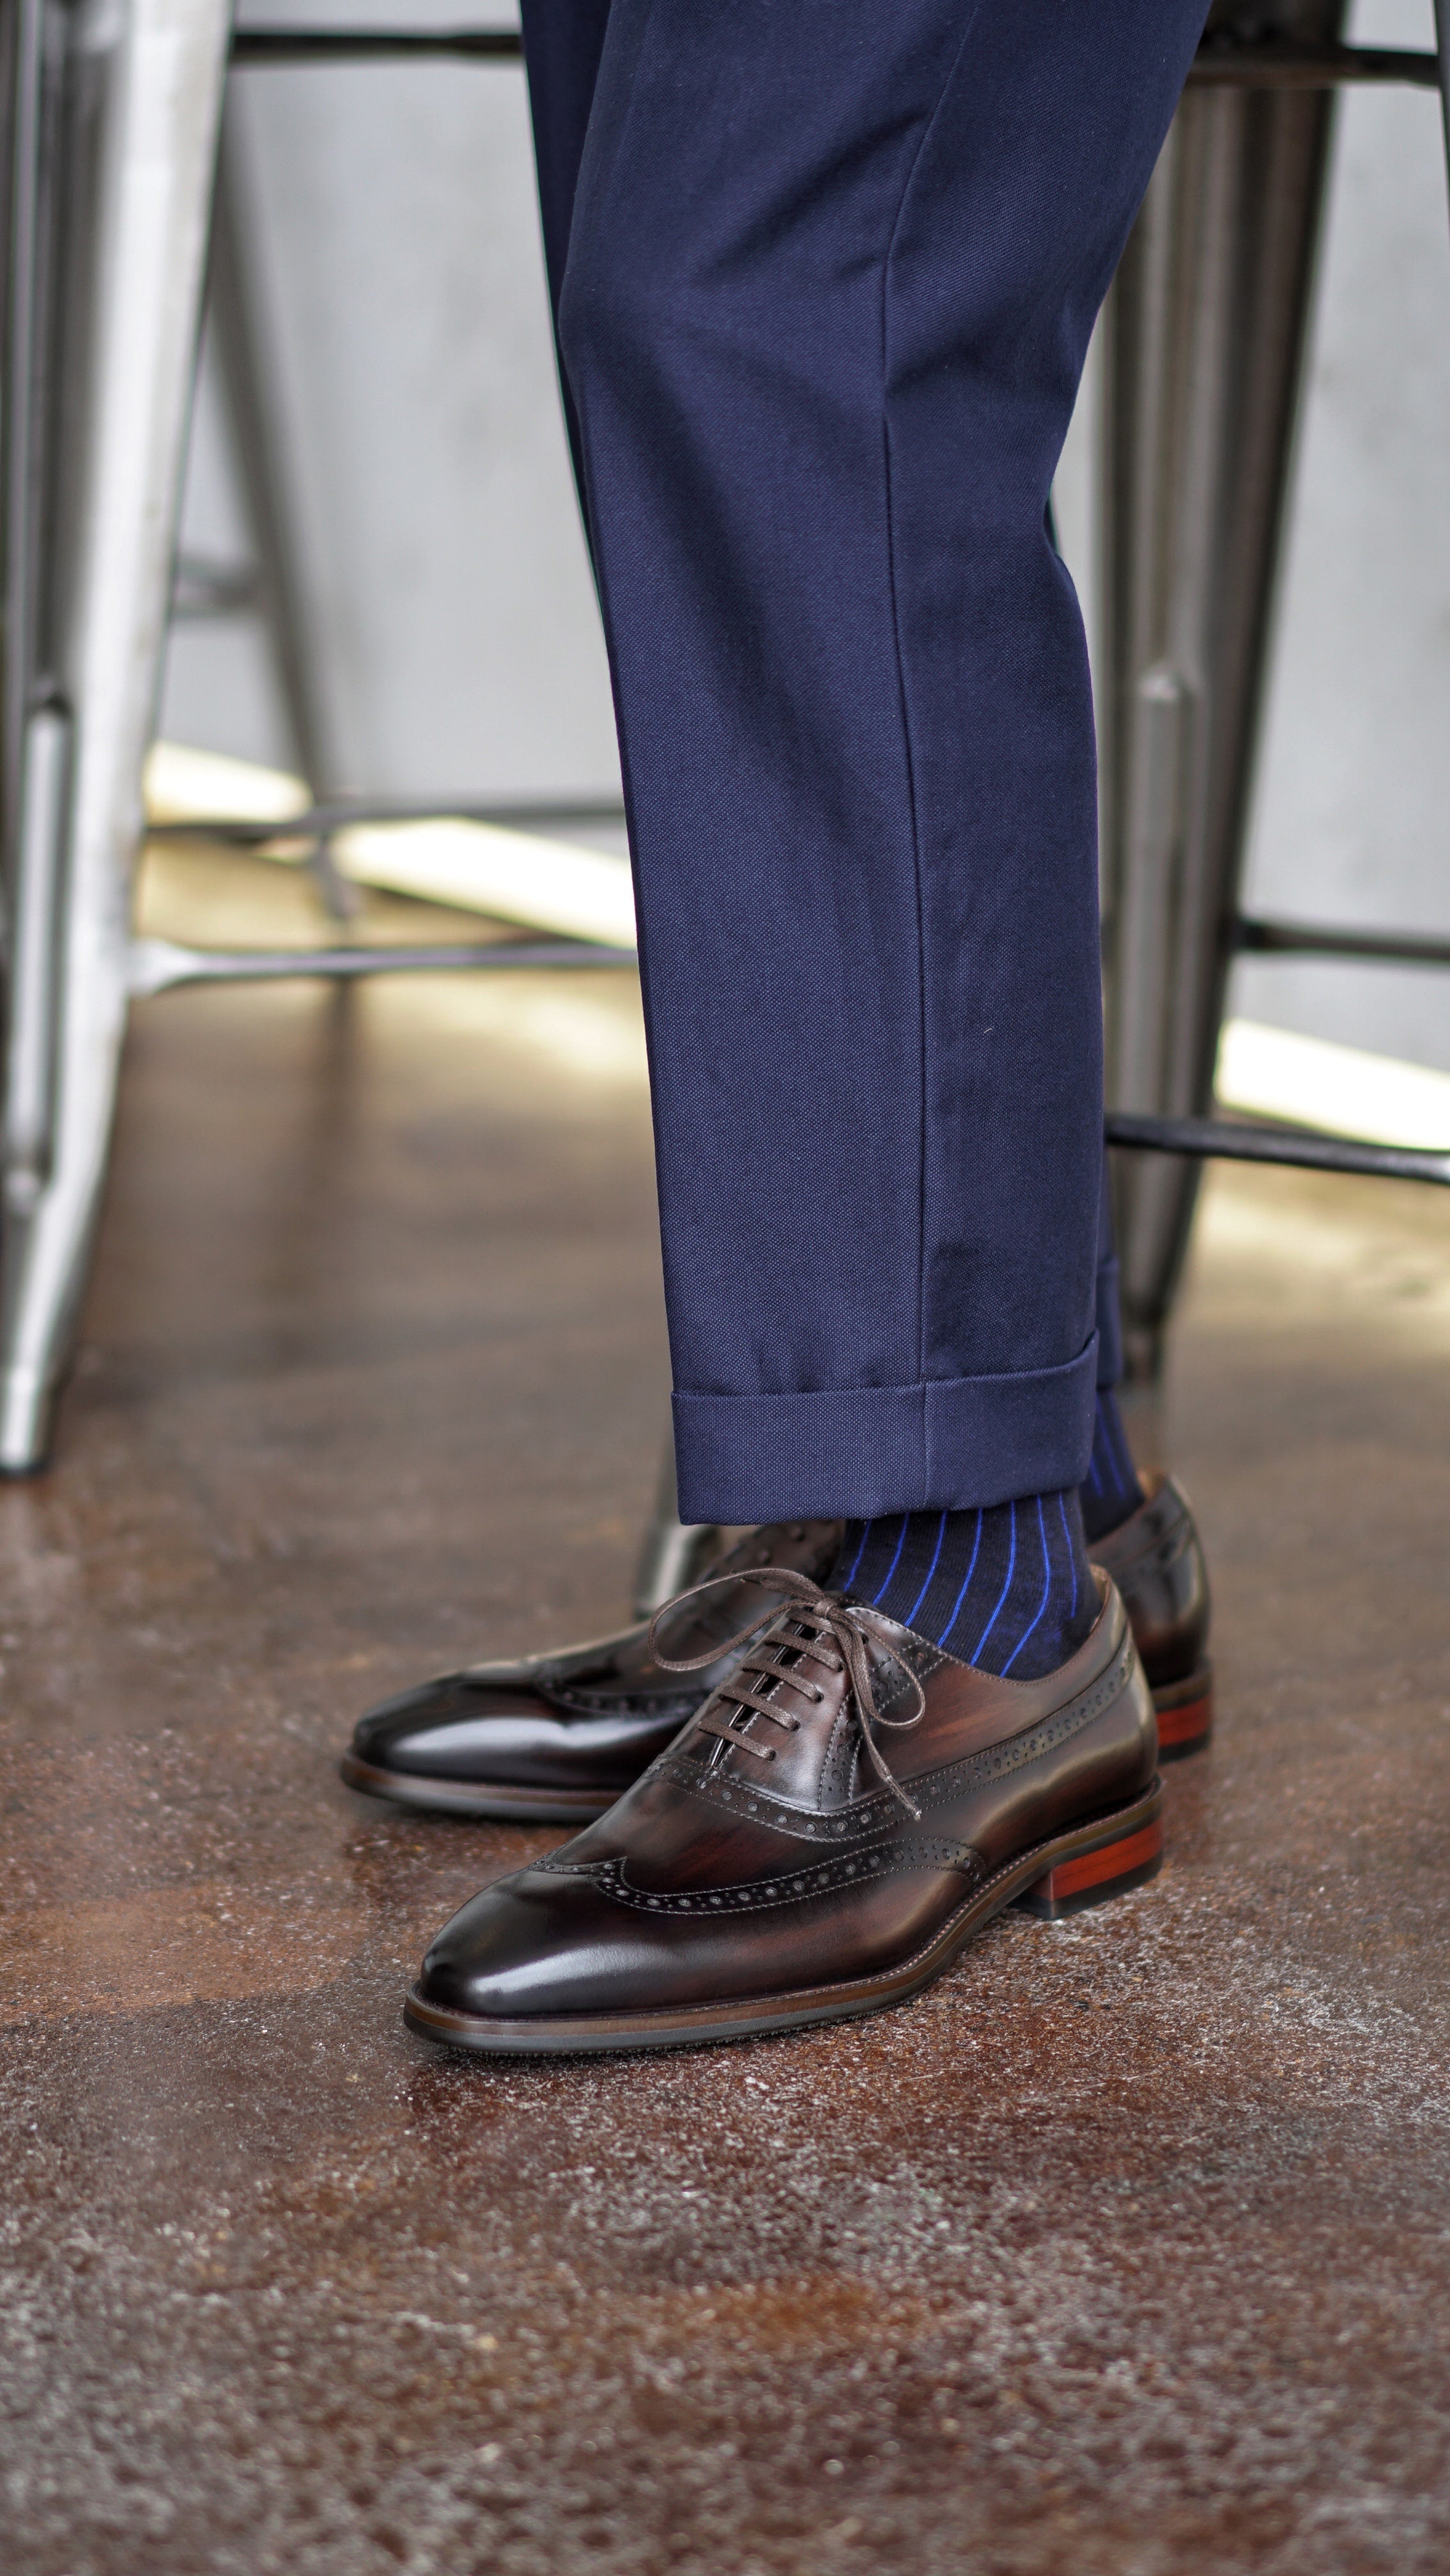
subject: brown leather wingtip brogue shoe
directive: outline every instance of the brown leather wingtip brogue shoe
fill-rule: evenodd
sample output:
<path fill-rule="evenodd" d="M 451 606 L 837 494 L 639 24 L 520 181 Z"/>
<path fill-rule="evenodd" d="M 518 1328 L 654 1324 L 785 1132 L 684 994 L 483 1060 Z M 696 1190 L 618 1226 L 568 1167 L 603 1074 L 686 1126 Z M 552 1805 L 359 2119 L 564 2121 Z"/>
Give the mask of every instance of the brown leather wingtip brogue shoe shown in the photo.
<path fill-rule="evenodd" d="M 726 1644 L 742 1613 L 739 1591 L 703 1601 L 670 1636 L 683 1655 L 718 1645 L 718 1655 L 698 1671 L 665 1670 L 652 1651 L 647 1623 L 593 1644 L 447 1674 L 374 1708 L 360 1721 L 339 1767 L 349 1786 L 412 1808 L 476 1818 L 581 1824 L 603 1814 L 676 1735 L 729 1670 L 733 1651 Z M 1209 1580 L 1188 1499 L 1172 1478 L 1159 1478 L 1130 1518 L 1092 1548 L 1121 1591 L 1154 1697 L 1162 1759 L 1196 1752 L 1209 1740 L 1213 1711 L 1211 1666 L 1204 1651 L 1209 1613 Z M 777 1524 L 751 1533 L 718 1562 L 717 1574 L 776 1565 L 825 1581 L 838 1550 L 841 1522 Z"/>
<path fill-rule="evenodd" d="M 545 1859 L 487 1888 L 450 1922 L 429 1951 L 405 2016 L 420 2034 L 473 2051 L 504 2056 L 614 2052 L 732 2040 L 875 2011 L 907 2000 L 938 1978 L 990 1919 L 1015 1902 L 1050 1918 L 1140 1884 L 1159 1868 L 1162 1844 L 1153 1706 L 1120 1595 L 1101 1575 L 1102 1609 L 1089 1639 L 1065 1665 L 1039 1681 L 1002 1680 L 964 1664 L 874 1611 L 799 1576 L 777 1575 L 790 1606 L 751 1624 L 758 1642 L 610 1814 Z"/>
<path fill-rule="evenodd" d="M 1105 1569 L 1123 1595 L 1155 1704 L 1161 1760 L 1173 1760 L 1201 1750 L 1209 1741 L 1213 1720 L 1212 1665 L 1205 1651 L 1210 1612 L 1207 1569 L 1195 1519 L 1185 1493 L 1171 1476 L 1144 1477 L 1145 1500 L 1121 1525 L 1091 1544 L 1090 1555 Z"/>
<path fill-rule="evenodd" d="M 339 1768 L 351 1787 L 414 1808 L 481 1818 L 578 1824 L 602 1814 L 679 1732 L 736 1660 L 731 1638 L 761 1595 L 738 1585 L 719 1588 L 670 1625 L 670 1645 L 695 1668 L 666 1670 L 654 1656 L 649 1622 L 593 1644 L 447 1674 L 374 1708 L 359 1722 Z M 716 1564 L 714 1577 L 779 1567 L 820 1580 L 829 1572 L 840 1541 L 840 1521 L 775 1524 L 749 1533 Z"/>

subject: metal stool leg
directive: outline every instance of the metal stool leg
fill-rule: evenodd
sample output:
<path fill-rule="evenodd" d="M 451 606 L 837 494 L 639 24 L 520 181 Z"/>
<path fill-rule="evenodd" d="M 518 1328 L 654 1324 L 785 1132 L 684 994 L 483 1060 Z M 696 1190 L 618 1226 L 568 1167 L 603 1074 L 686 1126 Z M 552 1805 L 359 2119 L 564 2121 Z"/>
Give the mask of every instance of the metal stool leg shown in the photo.
<path fill-rule="evenodd" d="M 1443 128 L 1447 160 L 1447 173 L 1450 173 L 1450 0 L 1434 0 L 1434 6 Z"/>
<path fill-rule="evenodd" d="M 1196 1116 L 1211 1099 L 1266 662 L 1266 638 L 1323 197 L 1332 107 L 1326 92 L 1191 89 L 1182 102 L 1107 306 L 1104 439 L 1105 603 L 1101 682 L 1108 1109 Z M 1129 1385 L 1150 1391 L 1160 1375 L 1163 1337 L 1192 1219 L 1200 1166 L 1176 1157 L 1119 1157 L 1115 1199 Z M 1338 34 L 1339 0 L 1285 0 L 1247 12 L 1239 5 L 1215 9 L 1209 28 L 1309 40 Z"/>
<path fill-rule="evenodd" d="M 694 1581 L 721 1547 L 722 1532 L 713 1525 L 683 1525 L 678 1518 L 675 1460 L 672 1434 L 667 1437 L 653 1514 L 645 1532 L 636 1575 L 634 1605 L 636 1617 L 647 1618 Z"/>
<path fill-rule="evenodd" d="M 330 751 L 327 717 L 313 677 L 316 659 L 308 635 L 298 547 L 279 442 L 275 402 L 269 398 L 266 339 L 247 251 L 248 226 L 243 149 L 236 100 L 230 96 L 223 106 L 206 300 L 255 560 L 259 604 L 281 691 L 296 762 L 317 803 L 326 802 L 339 788 L 339 766 Z M 337 920 L 351 919 L 360 907 L 357 889 L 338 871 L 326 833 L 316 839 L 310 864 L 326 909 Z"/>
<path fill-rule="evenodd" d="M 13 933 L 6 966 L 7 1040 L 3 1151 L 4 1247 L 0 1267 L 0 1470 L 26 1472 L 43 1460 L 53 1394 L 68 1357 L 105 1170 L 128 988 L 130 878 L 141 818 L 140 779 L 157 690 L 230 12 L 225 0 L 128 0 L 112 14 L 77 13 L 56 0 L 15 0 L 7 87 L 5 583 L 3 866 Z"/>

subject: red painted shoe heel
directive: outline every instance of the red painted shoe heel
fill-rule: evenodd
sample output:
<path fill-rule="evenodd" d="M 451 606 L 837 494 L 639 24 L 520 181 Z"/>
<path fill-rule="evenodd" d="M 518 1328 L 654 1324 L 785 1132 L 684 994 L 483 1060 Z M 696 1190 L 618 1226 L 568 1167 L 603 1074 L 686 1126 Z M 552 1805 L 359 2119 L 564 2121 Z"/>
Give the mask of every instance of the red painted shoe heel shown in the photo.
<path fill-rule="evenodd" d="M 1164 1837 L 1161 1818 L 1156 1817 L 1148 1824 L 1059 1862 L 1017 1900 L 1024 1909 L 1044 1920 L 1057 1920 L 1145 1884 L 1157 1874 L 1162 1865 Z"/>
<path fill-rule="evenodd" d="M 1166 1761 L 1184 1758 L 1206 1747 L 1212 1733 L 1214 1712 L 1212 1666 L 1206 1659 L 1193 1673 L 1179 1681 L 1153 1691 L 1157 1722 L 1160 1759 Z"/>

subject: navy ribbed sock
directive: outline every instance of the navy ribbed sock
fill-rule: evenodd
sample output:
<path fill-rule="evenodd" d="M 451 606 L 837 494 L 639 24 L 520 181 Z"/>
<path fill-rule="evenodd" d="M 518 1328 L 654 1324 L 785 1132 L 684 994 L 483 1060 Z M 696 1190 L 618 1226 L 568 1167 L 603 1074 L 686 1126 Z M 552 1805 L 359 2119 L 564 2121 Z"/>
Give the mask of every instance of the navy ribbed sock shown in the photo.
<path fill-rule="evenodd" d="M 1084 1531 L 1089 1545 L 1119 1526 L 1145 1499 L 1131 1454 L 1116 1398 L 1111 1390 L 1099 1389 L 1089 1472 L 1080 1489 Z"/>
<path fill-rule="evenodd" d="M 996 1674 L 1027 1680 L 1054 1670 L 1081 1645 L 1098 1616 L 1098 1595 L 1087 1561 L 1078 1493 L 1068 1490 L 976 1510 L 911 1513 L 849 1523 L 829 1585 L 881 1610 L 966 1662 Z"/>

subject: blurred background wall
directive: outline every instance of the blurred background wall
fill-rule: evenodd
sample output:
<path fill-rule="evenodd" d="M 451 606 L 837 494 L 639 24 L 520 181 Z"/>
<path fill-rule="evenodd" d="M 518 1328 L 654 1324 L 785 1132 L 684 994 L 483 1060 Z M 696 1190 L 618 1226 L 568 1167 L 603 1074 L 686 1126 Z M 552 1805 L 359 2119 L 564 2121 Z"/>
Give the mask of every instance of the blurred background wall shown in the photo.
<path fill-rule="evenodd" d="M 619 793 L 605 657 L 567 461 L 549 330 L 522 70 L 510 64 L 438 63 L 240 69 L 232 76 L 229 113 L 272 398 L 280 424 L 332 788 L 391 794 Z M 183 624 L 172 634 L 160 727 L 165 737 L 285 766 L 292 756 L 264 637 L 256 618 Z M 183 523 L 183 552 L 237 563 L 248 553 L 214 347 L 204 348 Z M 272 0 L 249 14 L 268 24 L 511 24 L 508 6 L 441 7 L 438 0 Z"/>
<path fill-rule="evenodd" d="M 331 789 L 477 798 L 618 793 L 607 675 L 557 408 L 521 72 L 513 67 L 445 63 L 244 71 L 234 78 L 234 136 L 274 401 L 283 436 Z M 1249 909 L 1450 934 L 1450 229 L 1434 94 L 1366 91 L 1343 96 L 1247 891 Z M 1259 960 L 1239 967 L 1231 1006 L 1239 1015 L 1450 1070 L 1450 977 L 1412 970 Z M 168 738 L 285 767 L 292 753 L 264 636 L 254 616 L 178 624 L 169 649 L 161 728 Z M 203 355 L 185 507 L 184 549 L 226 564 L 245 561 L 247 538 L 212 351 Z M 1062 538 L 1092 618 L 1094 414 L 1089 380 L 1058 482 Z M 466 14 L 412 0 L 271 0 L 265 20 L 439 24 Z M 1358 41 L 1433 46 L 1432 0 L 1358 0 L 1349 31 Z"/>

